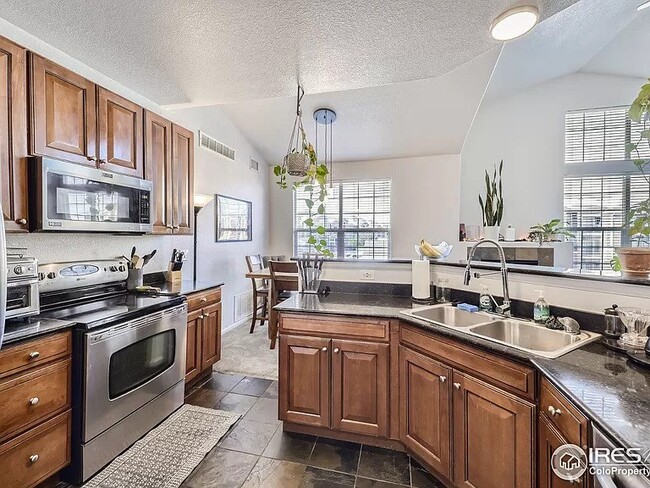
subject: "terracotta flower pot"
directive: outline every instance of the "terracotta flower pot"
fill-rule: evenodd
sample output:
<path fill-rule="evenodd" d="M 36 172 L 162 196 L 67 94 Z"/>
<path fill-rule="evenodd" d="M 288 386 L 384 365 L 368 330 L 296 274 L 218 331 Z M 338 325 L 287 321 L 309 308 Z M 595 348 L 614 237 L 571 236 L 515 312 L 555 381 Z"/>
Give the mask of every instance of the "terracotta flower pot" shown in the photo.
<path fill-rule="evenodd" d="M 288 174 L 294 176 L 306 176 L 308 167 L 308 158 L 306 154 L 300 153 L 292 153 L 285 156 L 285 160 Z"/>
<path fill-rule="evenodd" d="M 617 248 L 616 252 L 619 258 L 621 265 L 621 272 L 624 277 L 635 278 L 650 278 L 650 248 L 642 247 L 627 247 L 625 248 Z"/>

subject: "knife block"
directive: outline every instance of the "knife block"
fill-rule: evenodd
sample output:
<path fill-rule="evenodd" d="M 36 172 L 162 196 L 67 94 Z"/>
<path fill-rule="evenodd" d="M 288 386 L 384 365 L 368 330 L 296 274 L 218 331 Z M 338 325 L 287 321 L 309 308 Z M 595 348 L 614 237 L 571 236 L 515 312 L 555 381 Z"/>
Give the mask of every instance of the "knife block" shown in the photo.
<path fill-rule="evenodd" d="M 174 284 L 180 284 L 182 281 L 182 270 L 174 271 L 172 269 L 172 263 L 169 263 L 168 270 L 166 275 L 166 279 L 167 283 Z"/>

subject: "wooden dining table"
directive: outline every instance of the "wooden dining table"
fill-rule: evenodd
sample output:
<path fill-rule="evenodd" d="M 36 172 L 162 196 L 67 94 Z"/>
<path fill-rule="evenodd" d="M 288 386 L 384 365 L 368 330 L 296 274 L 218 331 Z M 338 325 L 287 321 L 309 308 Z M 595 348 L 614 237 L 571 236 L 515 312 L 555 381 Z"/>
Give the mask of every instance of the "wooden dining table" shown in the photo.
<path fill-rule="evenodd" d="M 245 276 L 250 279 L 261 279 L 268 280 L 269 284 L 269 301 L 268 324 L 268 336 L 270 340 L 270 349 L 274 349 L 275 347 L 278 331 L 277 312 L 275 312 L 271 303 L 272 297 L 274 296 L 273 281 L 271 278 L 271 273 L 269 268 L 264 268 L 260 270 L 247 272 Z M 285 281 L 295 281 L 296 283 L 299 281 L 299 277 L 298 273 L 275 273 L 276 278 Z"/>

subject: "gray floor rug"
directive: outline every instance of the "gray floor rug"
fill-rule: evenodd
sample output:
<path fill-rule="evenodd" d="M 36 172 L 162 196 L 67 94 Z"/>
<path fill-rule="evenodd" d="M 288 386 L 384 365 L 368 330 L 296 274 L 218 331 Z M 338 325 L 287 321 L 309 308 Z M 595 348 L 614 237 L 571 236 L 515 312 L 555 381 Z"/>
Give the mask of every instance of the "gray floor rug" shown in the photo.
<path fill-rule="evenodd" d="M 222 353 L 220 361 L 213 366 L 213 371 L 224 373 L 244 375 L 274 380 L 278 380 L 278 347 L 274 350 L 269 349 L 270 343 L 266 326 L 257 326 L 253 334 L 249 334 L 250 323 L 247 322 L 228 331 L 222 336 Z"/>
<path fill-rule="evenodd" d="M 228 431 L 239 418 L 239 414 L 189 405 L 185 405 L 178 410 L 112 462 L 102 471 L 82 487 L 87 488 L 178 488 L 205 456 Z"/>

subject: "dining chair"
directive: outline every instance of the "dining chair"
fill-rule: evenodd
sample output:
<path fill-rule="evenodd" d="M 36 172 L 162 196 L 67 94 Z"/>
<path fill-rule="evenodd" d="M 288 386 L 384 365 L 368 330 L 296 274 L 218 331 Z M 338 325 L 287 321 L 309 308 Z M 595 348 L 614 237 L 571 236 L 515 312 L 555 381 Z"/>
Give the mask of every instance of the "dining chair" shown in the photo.
<path fill-rule="evenodd" d="M 291 291 L 298 291 L 298 266 L 296 261 L 276 261 L 272 260 L 268 262 L 271 279 L 271 291 L 269 309 L 269 324 L 268 331 L 271 342 L 270 348 L 274 349 L 276 344 L 278 329 L 278 316 L 273 307 L 291 296 Z M 288 273 L 295 274 L 294 279 L 279 275 Z"/>
<path fill-rule="evenodd" d="M 251 278 L 253 291 L 253 313 L 250 331 L 251 335 L 253 332 L 257 321 L 259 320 L 261 326 L 268 319 L 269 297 L 270 290 L 264 279 L 259 279 Z M 249 255 L 245 257 L 247 266 L 249 272 L 261 271 L 263 267 L 261 256 L 259 255 Z M 261 309 L 261 315 L 257 314 Z"/>
<path fill-rule="evenodd" d="M 264 268 L 268 268 L 269 266 L 268 262 L 272 260 L 275 261 L 286 261 L 286 256 L 284 255 L 266 255 L 262 257 Z"/>

